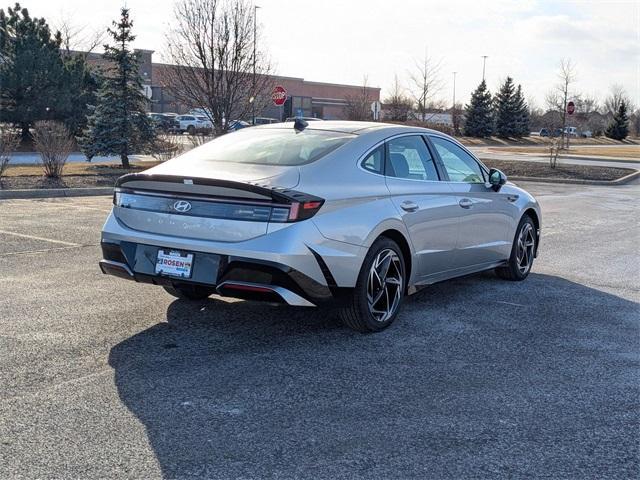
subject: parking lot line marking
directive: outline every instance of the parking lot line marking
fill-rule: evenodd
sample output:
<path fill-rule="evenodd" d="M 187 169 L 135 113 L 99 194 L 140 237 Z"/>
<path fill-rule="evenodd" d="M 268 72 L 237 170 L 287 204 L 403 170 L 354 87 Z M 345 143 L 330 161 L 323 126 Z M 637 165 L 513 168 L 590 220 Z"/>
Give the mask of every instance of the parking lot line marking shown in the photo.
<path fill-rule="evenodd" d="M 99 246 L 97 242 L 96 244 L 87 244 L 75 246 L 69 246 L 55 247 L 47 249 L 32 250 L 24 251 L 8 252 L 2 254 L 3 256 L 24 255 L 44 253 L 54 252 L 76 248 L 92 247 Z"/>
<path fill-rule="evenodd" d="M 524 307 L 526 305 L 504 301 L 497 301 L 497 303 L 499 303 L 514 306 L 520 307 Z"/>
<path fill-rule="evenodd" d="M 30 235 L 0 230 L 0 234 L 12 235 L 24 238 L 35 240 L 45 241 L 55 243 L 76 247 L 81 246 L 80 244 L 58 240 L 51 239 Z"/>
<path fill-rule="evenodd" d="M 53 206 L 56 207 L 67 208 L 71 207 L 89 210 L 98 211 L 105 213 L 109 213 L 111 209 L 109 204 L 109 208 L 103 208 L 86 205 L 83 204 L 71 203 L 41 201 L 37 203 Z"/>

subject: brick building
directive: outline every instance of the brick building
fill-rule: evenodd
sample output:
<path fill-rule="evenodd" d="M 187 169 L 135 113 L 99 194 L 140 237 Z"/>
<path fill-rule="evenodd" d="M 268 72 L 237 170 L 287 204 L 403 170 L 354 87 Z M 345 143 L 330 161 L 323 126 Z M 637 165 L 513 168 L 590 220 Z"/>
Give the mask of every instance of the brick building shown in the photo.
<path fill-rule="evenodd" d="M 272 105 L 261 112 L 257 112 L 257 116 L 274 118 L 281 120 L 291 116 L 302 116 L 329 119 L 346 119 L 345 107 L 348 99 L 362 95 L 362 86 L 336 84 L 308 81 L 302 78 L 293 77 L 273 76 L 273 86 L 280 85 L 286 89 L 288 98 L 283 107 Z M 184 113 L 197 106 L 180 104 L 172 97 L 164 81 L 167 65 L 153 62 L 153 50 L 136 50 L 140 56 L 140 71 L 145 92 L 151 101 L 151 111 L 160 113 L 167 112 Z M 89 53 L 86 60 L 91 64 L 100 66 L 106 64 L 100 54 Z M 371 101 L 380 100 L 380 88 L 367 87 L 367 95 Z"/>

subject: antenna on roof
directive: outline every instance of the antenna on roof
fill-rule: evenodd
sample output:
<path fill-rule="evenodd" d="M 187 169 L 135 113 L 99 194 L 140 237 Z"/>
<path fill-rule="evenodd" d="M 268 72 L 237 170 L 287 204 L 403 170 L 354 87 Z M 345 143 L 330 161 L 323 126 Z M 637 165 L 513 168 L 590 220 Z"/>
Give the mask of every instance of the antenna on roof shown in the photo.
<path fill-rule="evenodd" d="M 300 118 L 295 118 L 294 123 L 294 130 L 296 130 L 296 132 L 301 132 L 308 126 L 308 122 Z"/>

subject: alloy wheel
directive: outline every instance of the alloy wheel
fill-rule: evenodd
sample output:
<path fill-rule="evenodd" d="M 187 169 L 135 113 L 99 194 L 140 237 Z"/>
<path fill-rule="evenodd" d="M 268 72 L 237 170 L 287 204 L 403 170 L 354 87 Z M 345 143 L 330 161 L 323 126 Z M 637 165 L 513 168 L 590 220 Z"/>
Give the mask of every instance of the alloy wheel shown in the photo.
<path fill-rule="evenodd" d="M 402 295 L 404 282 L 402 272 L 402 265 L 401 260 L 397 253 L 391 249 L 384 249 L 378 253 L 370 269 L 367 286 L 367 296 L 369 311 L 377 322 L 384 322 L 393 316 L 399 306 Z"/>
<path fill-rule="evenodd" d="M 519 235 L 517 243 L 516 257 L 517 267 L 522 275 L 526 275 L 532 266 L 535 250 L 535 238 L 533 226 L 529 223 L 524 223 Z"/>

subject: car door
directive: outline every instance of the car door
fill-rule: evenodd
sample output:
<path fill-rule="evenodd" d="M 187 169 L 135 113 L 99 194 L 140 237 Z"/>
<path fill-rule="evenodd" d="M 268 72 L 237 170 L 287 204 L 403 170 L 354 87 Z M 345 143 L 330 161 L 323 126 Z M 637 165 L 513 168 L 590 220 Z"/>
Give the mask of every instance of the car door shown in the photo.
<path fill-rule="evenodd" d="M 407 227 L 416 255 L 413 263 L 417 282 L 424 281 L 452 268 L 454 261 L 458 224 L 459 207 L 455 196 L 447 182 L 440 181 L 440 176 L 424 136 L 419 134 L 395 136 L 385 142 L 386 151 L 385 172 L 386 182 L 393 202 Z"/>
<path fill-rule="evenodd" d="M 509 257 L 512 239 L 508 238 L 511 221 L 511 196 L 495 191 L 488 182 L 488 174 L 476 159 L 465 149 L 453 141 L 438 135 L 428 135 L 443 169 L 447 176 L 448 184 L 456 196 L 460 219 L 456 261 L 460 269 L 498 262 Z"/>

